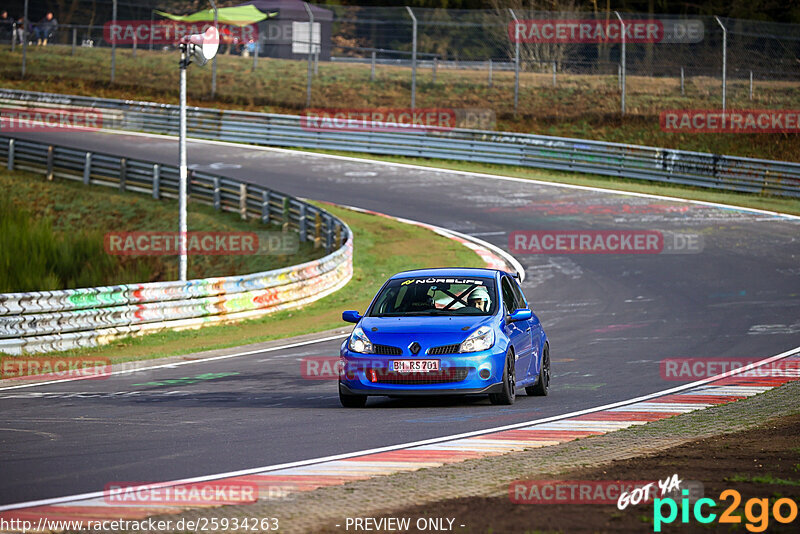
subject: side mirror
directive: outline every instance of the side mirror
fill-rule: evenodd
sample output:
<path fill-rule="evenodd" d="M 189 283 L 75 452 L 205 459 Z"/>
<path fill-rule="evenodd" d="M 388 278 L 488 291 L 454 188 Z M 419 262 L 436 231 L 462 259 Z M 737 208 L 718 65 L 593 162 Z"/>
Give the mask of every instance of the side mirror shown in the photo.
<path fill-rule="evenodd" d="M 357 311 L 350 310 L 342 312 L 342 320 L 346 322 L 353 323 L 358 323 L 362 317 Z"/>
<path fill-rule="evenodd" d="M 509 321 L 512 322 L 527 320 L 532 319 L 532 311 L 529 309 L 521 308 L 516 310 L 509 315 Z"/>

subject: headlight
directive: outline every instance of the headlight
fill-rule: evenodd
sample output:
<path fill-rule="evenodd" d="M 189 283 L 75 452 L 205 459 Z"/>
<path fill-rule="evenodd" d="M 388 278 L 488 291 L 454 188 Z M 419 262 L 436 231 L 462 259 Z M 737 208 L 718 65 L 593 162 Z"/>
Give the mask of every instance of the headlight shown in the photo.
<path fill-rule="evenodd" d="M 470 335 L 460 346 L 459 352 L 463 353 L 487 350 L 493 346 L 495 341 L 494 332 L 489 326 L 482 326 Z"/>
<path fill-rule="evenodd" d="M 373 349 L 372 344 L 360 327 L 356 327 L 351 334 L 349 342 L 349 349 L 354 352 L 366 354 L 370 354 L 373 353 Z"/>

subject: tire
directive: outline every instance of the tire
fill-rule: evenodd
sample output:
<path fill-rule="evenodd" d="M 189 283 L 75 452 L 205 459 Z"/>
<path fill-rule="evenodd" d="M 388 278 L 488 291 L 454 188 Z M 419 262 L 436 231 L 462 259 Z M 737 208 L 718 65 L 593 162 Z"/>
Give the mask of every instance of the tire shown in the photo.
<path fill-rule="evenodd" d="M 361 408 L 365 407 L 367 400 L 367 395 L 351 395 L 343 393 L 340 388 L 339 393 L 339 397 L 341 405 L 346 408 Z"/>
<path fill-rule="evenodd" d="M 503 387 L 501 393 L 493 393 L 489 394 L 490 402 L 495 405 L 511 405 L 515 402 L 516 389 L 515 360 L 513 350 L 509 350 L 506 359 L 506 364 L 503 376 Z"/>
<path fill-rule="evenodd" d="M 549 391 L 550 377 L 550 369 L 549 344 L 545 343 L 542 359 L 542 366 L 536 384 L 525 388 L 526 392 L 529 396 L 547 396 Z"/>

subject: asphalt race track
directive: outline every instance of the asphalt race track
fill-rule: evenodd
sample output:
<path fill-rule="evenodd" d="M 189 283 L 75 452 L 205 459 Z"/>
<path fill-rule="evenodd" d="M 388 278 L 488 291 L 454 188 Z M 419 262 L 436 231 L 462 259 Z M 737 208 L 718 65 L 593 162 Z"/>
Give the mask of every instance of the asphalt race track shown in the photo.
<path fill-rule="evenodd" d="M 0 505 L 100 490 L 110 481 L 161 481 L 295 461 L 486 428 L 570 412 L 665 389 L 681 383 L 662 379 L 659 362 L 666 358 L 762 358 L 800 345 L 800 220 L 687 203 L 369 163 L 242 146 L 189 143 L 189 164 L 295 195 L 350 205 L 426 222 L 483 238 L 508 250 L 509 233 L 516 230 L 666 230 L 701 235 L 703 252 L 687 254 L 516 255 L 528 273 L 524 288 L 550 339 L 554 374 L 550 397 L 542 398 L 519 396 L 512 407 L 491 406 L 486 398 L 411 400 L 371 399 L 366 410 L 346 410 L 339 407 L 335 382 L 302 379 L 299 358 L 337 355 L 340 339 L 270 352 L 94 380 L 69 382 L 0 392 Z M 105 133 L 55 134 L 40 133 L 23 136 L 40 141 L 174 164 L 177 160 L 177 140 Z"/>

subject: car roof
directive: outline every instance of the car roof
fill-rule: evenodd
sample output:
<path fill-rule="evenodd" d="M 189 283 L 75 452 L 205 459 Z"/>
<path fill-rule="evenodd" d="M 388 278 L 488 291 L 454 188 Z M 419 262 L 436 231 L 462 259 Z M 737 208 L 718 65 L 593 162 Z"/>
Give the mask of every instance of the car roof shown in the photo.
<path fill-rule="evenodd" d="M 453 277 L 486 277 L 495 278 L 498 273 L 512 275 L 505 271 L 493 269 L 481 268 L 473 268 L 455 267 L 453 268 L 441 268 L 421 269 L 405 271 L 393 275 L 390 279 L 414 277 L 440 277 L 444 276 Z"/>

